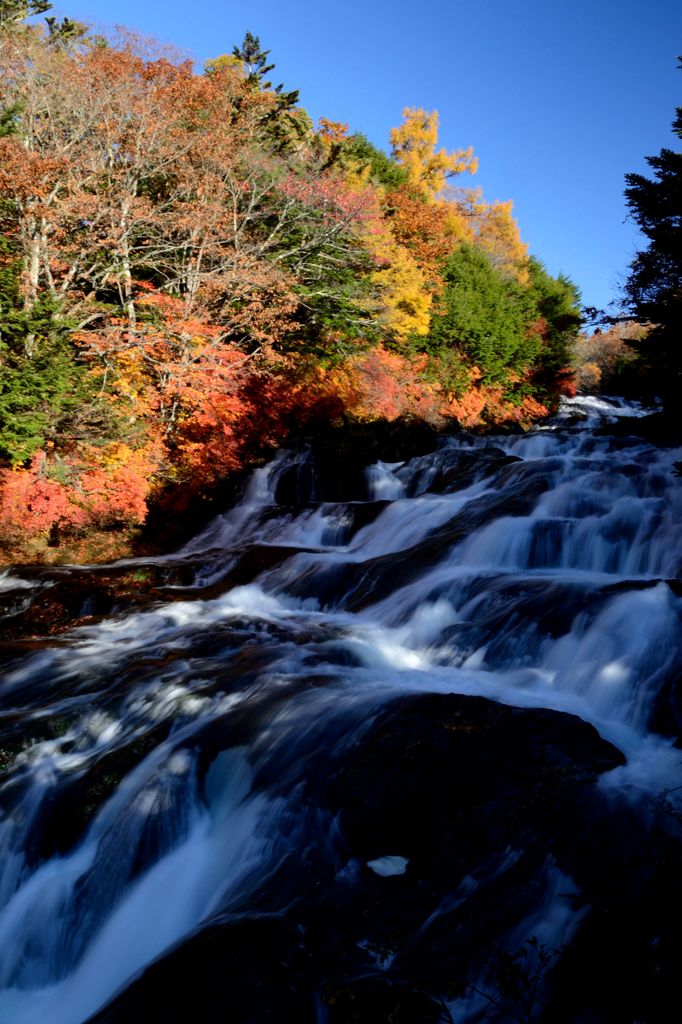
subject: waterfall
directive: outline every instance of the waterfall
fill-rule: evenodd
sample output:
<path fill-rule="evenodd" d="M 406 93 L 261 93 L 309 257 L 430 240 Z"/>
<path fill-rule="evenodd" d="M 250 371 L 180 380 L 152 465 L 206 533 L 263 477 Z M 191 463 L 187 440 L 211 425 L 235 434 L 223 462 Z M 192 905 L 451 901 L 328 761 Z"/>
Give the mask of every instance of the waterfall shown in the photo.
<path fill-rule="evenodd" d="M 403 911 L 412 920 L 410 938 L 390 939 L 390 905 L 376 897 L 377 933 L 355 934 L 338 907 L 383 885 L 397 895 L 420 870 L 421 847 L 374 849 L 341 796 L 349 763 L 365 771 L 404 708 L 473 718 L 461 735 L 485 729 L 516 730 L 516 722 L 545 723 L 592 760 L 569 807 L 598 831 L 602 819 L 674 837 L 682 803 L 682 754 L 679 749 L 682 591 L 682 448 L 653 446 L 639 433 L 608 432 L 609 423 L 648 412 L 621 400 L 566 400 L 553 422 L 525 435 L 443 437 L 436 451 L 401 462 L 378 462 L 365 470 L 364 488 L 328 502 L 309 452 L 284 452 L 254 473 L 242 499 L 178 552 L 154 563 L 190 567 L 192 582 L 165 586 L 147 606 L 115 613 L 41 641 L 8 646 L 0 693 L 0 1019 L 6 1024 L 81 1024 L 102 1010 L 101 1021 L 134 1020 L 124 1002 L 193 941 L 250 927 L 296 926 L 296 936 L 315 934 L 324 915 L 339 914 L 352 941 L 342 967 L 331 967 L 325 938 L 317 939 L 320 968 L 291 968 L 296 990 L 310 995 L 310 1020 L 342 1021 L 343 996 L 327 997 L 324 985 L 341 970 L 347 986 L 398 986 L 433 995 L 458 1023 L 508 1019 L 509 1005 L 484 950 L 523 951 L 526 976 L 538 971 L 537 1004 L 552 1006 L 569 959 L 556 968 L 537 949 L 581 949 L 594 926 L 589 912 L 603 886 L 556 822 L 540 855 L 539 840 L 504 831 L 473 867 L 463 853 L 425 882 Z M 462 909 L 492 898 L 504 882 L 504 914 L 486 910 L 493 941 L 474 929 L 454 996 L 423 950 L 450 947 Z M 3 595 L 17 595 L 11 618 L 49 583 L 16 567 L 0 577 Z M 401 786 L 401 755 L 380 766 Z M 533 860 L 532 883 L 511 881 Z M 437 769 L 445 787 L 451 786 L 447 757 Z"/>

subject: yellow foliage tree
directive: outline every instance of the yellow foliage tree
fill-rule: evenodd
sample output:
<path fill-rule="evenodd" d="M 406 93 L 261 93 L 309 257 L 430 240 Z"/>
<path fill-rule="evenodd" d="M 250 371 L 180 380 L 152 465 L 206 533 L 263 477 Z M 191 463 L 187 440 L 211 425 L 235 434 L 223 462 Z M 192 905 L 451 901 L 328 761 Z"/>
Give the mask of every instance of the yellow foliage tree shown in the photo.
<path fill-rule="evenodd" d="M 438 139 L 438 111 L 428 112 L 420 108 L 405 108 L 403 112 L 403 122 L 400 127 L 391 129 L 390 136 L 393 157 L 407 170 L 411 183 L 432 198 L 441 193 L 449 177 L 464 172 L 475 173 L 478 165 L 472 148 L 448 152 L 444 149 L 436 150 Z"/>
<path fill-rule="evenodd" d="M 245 77 L 246 73 L 243 62 L 237 57 L 232 54 L 223 54 L 215 58 L 207 60 L 204 66 L 204 70 L 207 75 L 218 74 L 228 69 L 238 69 Z"/>
<path fill-rule="evenodd" d="M 392 333 L 401 341 L 411 334 L 423 336 L 429 333 L 432 297 L 423 274 L 410 253 L 403 247 L 393 243 L 390 252 L 390 266 L 381 272 L 384 289 L 385 311 L 385 321 Z"/>
<path fill-rule="evenodd" d="M 373 279 L 379 289 L 380 315 L 386 329 L 396 340 L 404 340 L 411 334 L 426 336 L 430 327 L 430 317 L 433 298 L 424 274 L 414 257 L 406 248 L 398 243 L 384 224 L 366 235 L 366 244 L 379 265 L 379 269 L 373 273 Z"/>
<path fill-rule="evenodd" d="M 476 243 L 487 255 L 495 268 L 504 274 L 514 278 L 524 285 L 529 283 L 527 264 L 528 246 L 521 239 L 518 223 L 512 214 L 513 201 L 497 202 L 489 204 L 482 201 L 475 205 Z"/>

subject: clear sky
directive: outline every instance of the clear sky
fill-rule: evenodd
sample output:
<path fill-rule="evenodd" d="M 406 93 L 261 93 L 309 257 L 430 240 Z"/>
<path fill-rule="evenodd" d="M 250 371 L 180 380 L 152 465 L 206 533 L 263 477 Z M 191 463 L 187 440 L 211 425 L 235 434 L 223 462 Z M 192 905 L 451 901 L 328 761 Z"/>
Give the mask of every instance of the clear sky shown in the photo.
<path fill-rule="evenodd" d="M 682 72 L 676 70 L 676 56 L 682 53 L 682 3 L 677 0 L 515 0 L 412 0 L 346 0 L 341 4 L 307 0 L 59 0 L 57 11 L 101 27 L 122 24 L 180 47 L 199 61 L 230 51 L 248 30 L 259 36 L 277 66 L 272 80 L 301 91 L 301 102 L 315 120 L 321 116 L 345 122 L 387 150 L 389 128 L 400 123 L 405 105 L 440 111 L 441 143 L 449 148 L 473 146 L 480 163 L 478 174 L 463 184 L 480 184 L 487 199 L 513 199 L 523 238 L 552 274 L 564 272 L 578 284 L 585 304 L 603 307 L 619 295 L 619 283 L 640 242 L 636 228 L 625 222 L 624 173 L 646 171 L 645 156 L 680 145 L 670 130 L 675 108 L 682 103 Z"/>

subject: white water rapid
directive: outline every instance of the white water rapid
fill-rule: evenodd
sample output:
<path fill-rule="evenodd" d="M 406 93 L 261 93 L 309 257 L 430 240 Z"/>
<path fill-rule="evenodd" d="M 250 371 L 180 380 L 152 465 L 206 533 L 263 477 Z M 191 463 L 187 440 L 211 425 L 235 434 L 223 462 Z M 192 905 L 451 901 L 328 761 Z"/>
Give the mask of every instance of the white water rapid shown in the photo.
<path fill-rule="evenodd" d="M 296 504 L 278 502 L 280 482 L 308 460 L 306 452 L 284 453 L 254 474 L 242 501 L 165 562 L 192 567 L 193 584 L 171 584 L 149 606 L 75 628 L 62 635 L 9 652 L 2 680 L 0 810 L 0 1023 L 82 1024 L 160 955 L 217 915 L 240 914 L 293 848 L 303 850 L 309 821 L 297 816 L 295 799 L 310 751 L 332 743 L 340 755 L 379 707 L 397 695 L 434 693 L 482 696 L 505 706 L 553 710 L 580 717 L 624 755 L 624 764 L 602 774 L 598 786 L 639 808 L 664 797 L 674 809 L 682 787 L 682 752 L 675 745 L 673 682 L 681 676 L 682 448 L 657 448 L 638 436 L 605 433 L 603 425 L 647 412 L 622 401 L 584 398 L 566 402 L 552 424 L 525 435 L 447 438 L 435 452 L 403 463 L 378 462 L 366 471 L 366 492 L 332 504 L 306 484 Z M 507 929 L 519 942 L 530 932 L 555 946 L 568 941 L 579 922 L 556 893 L 571 892 L 572 881 L 548 860 L 546 891 L 532 920 Z M 402 849 L 378 850 L 374 872 L 395 886 L 412 868 Z M 476 1021 L 489 1003 L 472 989 L 449 1004 L 457 1024 Z M 28 600 L 37 583 L 18 567 L 0 578 L 0 589 Z M 261 780 L 275 759 L 277 785 Z M 378 957 L 378 972 L 393 963 Z"/>

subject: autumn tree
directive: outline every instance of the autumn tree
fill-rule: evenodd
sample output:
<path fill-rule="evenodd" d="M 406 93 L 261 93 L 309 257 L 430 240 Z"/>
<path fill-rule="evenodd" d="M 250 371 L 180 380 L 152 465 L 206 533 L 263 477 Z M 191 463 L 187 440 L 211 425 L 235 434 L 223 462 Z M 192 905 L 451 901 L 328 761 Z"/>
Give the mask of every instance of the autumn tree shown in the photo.
<path fill-rule="evenodd" d="M 270 54 L 251 33 L 232 52 L 209 61 L 200 75 L 188 61 L 124 32 L 104 43 L 67 17 L 25 27 L 25 17 L 47 12 L 48 4 L 0 0 L 0 505 L 7 529 L 0 524 L 0 542 L 27 536 L 38 542 L 137 525 L 164 490 L 187 496 L 248 461 L 255 449 L 280 442 L 292 425 L 318 415 L 455 415 L 473 424 L 481 414 L 508 415 L 504 402 L 548 389 L 561 368 L 568 336 L 569 292 L 528 260 L 509 204 L 485 204 L 477 191 L 449 187 L 452 176 L 476 169 L 472 151 L 438 149 L 436 113 L 407 109 L 403 125 L 392 133 L 391 157 L 341 123 L 321 118 L 316 130 L 294 92 L 272 84 Z"/>
<path fill-rule="evenodd" d="M 5 105 L 22 111 L 13 138 L 4 141 L 0 185 L 6 198 L 5 225 L 20 241 L 24 274 L 24 298 L 28 308 L 37 301 L 41 288 L 63 303 L 68 314 L 90 316 L 84 305 L 105 285 L 112 285 L 133 324 L 132 285 L 134 237 L 140 214 L 148 210 L 140 185 L 169 154 L 158 120 L 158 77 L 169 79 L 165 67 L 149 68 L 142 79 L 143 62 L 129 53 L 97 48 L 76 53 L 46 46 L 38 36 L 5 40 L 0 58 L 6 74 L 3 89 Z M 135 72 L 145 84 L 141 89 L 134 84 Z"/>
<path fill-rule="evenodd" d="M 575 367 L 578 390 L 589 393 L 604 391 L 614 391 L 619 394 L 636 390 L 638 351 L 643 348 L 648 331 L 647 327 L 633 320 L 616 322 L 605 331 L 599 328 L 591 334 L 581 333 L 577 339 L 572 352 L 572 360 Z"/>
<path fill-rule="evenodd" d="M 409 182 L 432 199 L 442 193 L 448 180 L 452 177 L 465 171 L 472 174 L 477 170 L 477 160 L 473 155 L 473 149 L 450 151 L 436 148 L 438 140 L 438 113 L 414 108 L 404 108 L 402 126 L 391 129 L 390 136 L 393 158 L 407 171 Z"/>
<path fill-rule="evenodd" d="M 409 185 L 402 185 L 386 195 L 386 219 L 397 242 L 409 251 L 424 276 L 428 291 L 433 295 L 438 294 L 442 286 L 442 269 L 444 260 L 465 242 L 473 242 L 474 236 L 470 218 L 453 197 L 450 201 L 436 200 L 426 203 L 422 194 Z"/>
<path fill-rule="evenodd" d="M 310 311 L 318 301 L 333 305 L 332 289 L 346 258 L 356 267 L 361 252 L 352 239 L 355 223 L 363 218 L 369 196 L 346 189 L 341 176 L 323 170 L 312 153 L 281 154 L 272 139 L 266 118 L 280 102 L 274 92 L 252 88 L 236 67 L 226 67 L 206 76 L 194 76 L 190 65 L 137 56 L 132 44 L 120 49 L 92 47 L 73 53 L 52 50 L 33 39 L 9 42 L 2 57 L 8 70 L 4 107 L 21 110 L 14 136 L 1 142 L 4 159 L 0 184 L 7 198 L 7 226 L 21 240 L 26 305 L 34 304 L 42 287 L 62 302 L 67 313 L 83 322 L 96 312 L 92 305 L 108 294 L 123 308 L 130 328 L 135 328 L 134 277 L 140 274 L 184 295 L 191 307 L 200 297 L 235 335 L 242 334 L 251 301 L 261 307 L 294 274 Z"/>
<path fill-rule="evenodd" d="M 403 343 L 412 335 L 420 337 L 428 334 L 432 304 L 432 297 L 427 279 L 414 257 L 407 248 L 399 244 L 386 224 L 381 224 L 368 234 L 366 242 L 375 259 L 377 266 L 372 276 L 379 290 L 378 298 L 381 322 L 390 343 Z"/>
<path fill-rule="evenodd" d="M 488 203 L 482 200 L 473 202 L 472 218 L 477 246 L 485 252 L 493 266 L 503 274 L 515 278 L 524 285 L 530 281 L 527 264 L 528 247 L 521 239 L 518 223 L 512 214 L 513 206 L 512 201 Z"/>

